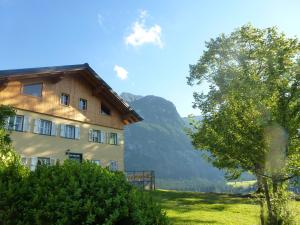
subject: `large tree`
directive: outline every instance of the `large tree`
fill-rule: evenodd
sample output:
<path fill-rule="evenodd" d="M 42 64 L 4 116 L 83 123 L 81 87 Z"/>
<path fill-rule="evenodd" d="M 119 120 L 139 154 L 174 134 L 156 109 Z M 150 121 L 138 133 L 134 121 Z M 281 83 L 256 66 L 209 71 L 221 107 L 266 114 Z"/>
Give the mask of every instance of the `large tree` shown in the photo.
<path fill-rule="evenodd" d="M 298 38 L 289 38 L 275 28 L 259 29 L 247 24 L 228 35 L 222 34 L 206 43 L 206 49 L 196 64 L 190 66 L 190 73 L 187 84 L 192 85 L 204 83 L 209 86 L 209 90 L 205 92 L 194 92 L 194 107 L 199 108 L 203 115 L 203 121 L 194 124 L 194 128 L 191 132 L 193 144 L 196 148 L 209 152 L 210 160 L 215 166 L 226 170 L 229 178 L 236 178 L 244 171 L 250 172 L 257 177 L 259 189 L 263 194 L 268 210 L 268 220 L 264 222 L 263 211 L 263 202 L 261 202 L 262 210 L 261 219 L 262 223 L 277 224 L 288 223 L 289 217 L 285 207 L 287 202 L 286 193 L 287 181 L 291 178 L 299 175 L 300 161 L 300 138 L 298 130 L 300 126 L 300 45 Z"/>

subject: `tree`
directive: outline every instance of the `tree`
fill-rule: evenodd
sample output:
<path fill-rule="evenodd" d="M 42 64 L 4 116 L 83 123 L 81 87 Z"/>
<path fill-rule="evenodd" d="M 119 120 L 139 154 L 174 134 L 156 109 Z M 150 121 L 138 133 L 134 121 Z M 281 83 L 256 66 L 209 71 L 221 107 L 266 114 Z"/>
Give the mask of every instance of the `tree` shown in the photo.
<path fill-rule="evenodd" d="M 257 178 L 259 191 L 261 191 L 266 202 L 268 213 L 268 220 L 264 222 L 263 208 L 264 204 L 261 200 L 261 222 L 271 224 L 286 224 L 289 219 L 289 212 L 285 209 L 288 200 L 286 196 L 287 182 L 290 178 L 300 175 L 300 138 L 298 130 L 300 126 L 300 44 L 298 38 L 288 38 L 274 27 L 263 29 L 256 28 L 251 25 L 246 25 L 227 35 L 222 34 L 206 43 L 206 49 L 196 64 L 190 66 L 190 74 L 187 78 L 189 85 L 205 83 L 209 84 L 209 91 L 205 93 L 194 92 L 194 107 L 200 109 L 203 115 L 203 121 L 193 123 L 193 128 L 190 132 L 193 145 L 199 149 L 210 153 L 209 159 L 216 167 L 224 169 L 227 173 L 228 178 L 237 178 L 245 171 L 253 173 Z"/>
<path fill-rule="evenodd" d="M 17 162 L 18 160 L 18 156 L 13 149 L 11 144 L 11 140 L 9 135 L 5 129 L 5 125 L 8 117 L 11 116 L 15 115 L 15 112 L 11 107 L 2 105 L 0 107 L 0 167 L 5 166 L 13 162 Z"/>

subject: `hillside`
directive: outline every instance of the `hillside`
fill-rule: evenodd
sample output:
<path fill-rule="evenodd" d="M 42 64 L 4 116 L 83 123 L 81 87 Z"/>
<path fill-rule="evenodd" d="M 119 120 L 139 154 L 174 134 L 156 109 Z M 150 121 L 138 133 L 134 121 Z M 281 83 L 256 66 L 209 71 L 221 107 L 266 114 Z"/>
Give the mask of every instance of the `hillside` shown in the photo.
<path fill-rule="evenodd" d="M 200 152 L 193 149 L 189 138 L 184 131 L 185 123 L 178 113 L 173 103 L 160 97 L 152 96 L 137 96 L 127 93 L 121 95 L 144 119 L 144 121 L 128 126 L 125 130 L 125 164 L 126 170 L 155 170 L 156 178 L 167 179 L 186 179 L 199 178 L 212 181 L 223 180 L 223 176 L 221 172 L 202 159 Z"/>

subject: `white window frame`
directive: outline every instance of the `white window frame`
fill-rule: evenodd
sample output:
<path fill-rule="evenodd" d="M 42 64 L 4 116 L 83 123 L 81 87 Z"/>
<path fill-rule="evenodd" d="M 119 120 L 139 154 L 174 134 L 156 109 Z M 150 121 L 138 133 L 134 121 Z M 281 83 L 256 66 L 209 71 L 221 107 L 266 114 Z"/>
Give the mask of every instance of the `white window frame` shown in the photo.
<path fill-rule="evenodd" d="M 110 160 L 109 163 L 109 170 L 112 171 L 118 171 L 118 162 L 115 160 Z"/>
<path fill-rule="evenodd" d="M 29 121 L 28 117 L 26 117 L 23 115 L 15 115 L 7 118 L 7 124 L 6 126 L 8 130 L 23 132 L 28 130 L 29 122 L 27 121 Z M 18 121 L 18 118 L 21 118 L 21 122 L 21 123 L 16 123 L 19 122 L 20 122 L 20 121 Z M 26 123 L 25 125 L 25 121 L 26 119 Z"/>
<path fill-rule="evenodd" d="M 60 100 L 60 104 L 64 106 L 69 106 L 70 104 L 70 95 L 66 93 L 61 93 Z M 65 104 L 65 102 L 67 99 L 67 104 Z"/>
<path fill-rule="evenodd" d="M 43 83 L 24 83 L 26 84 L 22 84 L 22 94 L 24 95 L 36 97 L 42 97 L 43 87 Z M 26 90 L 24 88 L 27 86 L 33 86 L 35 85 L 39 85 L 40 87 L 40 93 L 39 95 L 35 95 L 28 93 L 23 92 Z"/>
<path fill-rule="evenodd" d="M 68 139 L 78 139 L 79 141 L 80 137 L 80 127 L 78 125 L 62 124 L 60 126 L 60 136 Z M 73 131 L 70 130 L 73 129 Z"/>
<path fill-rule="evenodd" d="M 86 111 L 87 109 L 87 99 L 80 98 L 79 101 L 79 109 L 83 111 Z"/>
<path fill-rule="evenodd" d="M 37 164 L 38 166 L 43 165 L 51 166 L 49 165 L 51 165 L 51 161 L 49 157 L 37 157 L 37 161 L 38 159 Z"/>
<path fill-rule="evenodd" d="M 97 164 L 95 165 L 101 166 L 101 160 L 96 160 L 92 159 L 91 162 Z"/>
<path fill-rule="evenodd" d="M 112 132 L 109 133 L 109 137 L 108 141 L 110 145 L 118 145 L 118 133 Z"/>
<path fill-rule="evenodd" d="M 39 130 L 39 134 L 44 135 L 46 135 L 51 136 L 52 126 L 52 121 L 41 119 L 40 121 Z"/>

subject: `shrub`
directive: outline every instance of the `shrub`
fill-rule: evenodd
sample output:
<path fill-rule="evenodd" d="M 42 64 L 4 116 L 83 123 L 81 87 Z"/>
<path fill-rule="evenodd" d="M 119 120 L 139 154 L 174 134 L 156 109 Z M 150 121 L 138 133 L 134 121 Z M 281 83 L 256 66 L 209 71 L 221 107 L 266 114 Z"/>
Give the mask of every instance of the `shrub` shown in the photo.
<path fill-rule="evenodd" d="M 0 172 L 0 224 L 7 225 L 51 225 L 55 224 L 62 225 L 77 225 L 81 224 L 90 225 L 100 224 L 111 225 L 129 225 L 140 224 L 142 225 L 169 224 L 168 220 L 158 204 L 154 202 L 150 196 L 146 193 L 138 190 L 133 187 L 127 182 L 122 172 L 111 172 L 96 165 L 88 162 L 78 163 L 70 161 L 66 161 L 63 165 L 49 166 L 39 166 L 36 171 L 22 177 L 18 172 L 10 172 L 18 170 L 18 166 L 11 166 Z"/>

